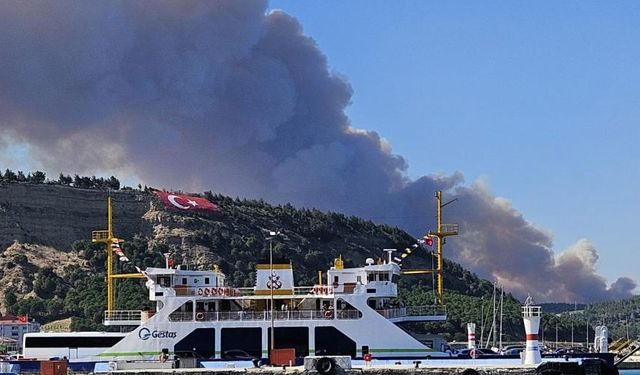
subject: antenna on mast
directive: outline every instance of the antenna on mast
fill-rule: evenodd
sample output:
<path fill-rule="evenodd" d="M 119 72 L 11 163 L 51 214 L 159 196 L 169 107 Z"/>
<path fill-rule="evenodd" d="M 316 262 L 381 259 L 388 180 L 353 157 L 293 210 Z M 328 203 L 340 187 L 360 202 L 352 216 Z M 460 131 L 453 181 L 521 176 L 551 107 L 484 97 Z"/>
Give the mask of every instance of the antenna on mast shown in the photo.
<path fill-rule="evenodd" d="M 387 263 L 392 263 L 392 253 L 397 251 L 397 249 L 383 249 L 383 251 L 387 252 L 388 256 L 387 259 L 388 257 Z"/>

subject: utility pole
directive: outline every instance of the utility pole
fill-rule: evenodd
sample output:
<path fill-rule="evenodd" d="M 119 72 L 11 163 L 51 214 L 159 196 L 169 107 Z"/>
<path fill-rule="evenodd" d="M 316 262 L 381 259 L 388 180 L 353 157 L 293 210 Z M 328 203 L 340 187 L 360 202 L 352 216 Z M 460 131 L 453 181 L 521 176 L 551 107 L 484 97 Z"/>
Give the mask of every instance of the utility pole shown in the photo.
<path fill-rule="evenodd" d="M 270 291 L 270 320 L 271 332 L 270 345 L 269 358 L 273 361 L 272 353 L 275 348 L 275 340 L 274 317 L 274 288 L 273 281 L 272 279 L 269 287 Z M 269 244 L 269 255 L 270 273 L 269 277 L 270 279 L 274 277 L 273 266 L 273 239 L 281 233 L 280 231 L 269 231 L 269 238 L 268 236 Z"/>

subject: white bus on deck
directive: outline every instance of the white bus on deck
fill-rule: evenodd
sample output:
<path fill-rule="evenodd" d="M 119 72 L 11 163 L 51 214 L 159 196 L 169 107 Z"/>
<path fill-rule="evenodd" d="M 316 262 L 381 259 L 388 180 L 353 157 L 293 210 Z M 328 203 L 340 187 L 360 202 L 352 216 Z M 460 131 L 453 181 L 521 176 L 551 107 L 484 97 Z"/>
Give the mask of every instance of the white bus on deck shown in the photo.
<path fill-rule="evenodd" d="M 26 333 L 23 337 L 23 358 L 35 359 L 66 358 L 70 360 L 85 359 L 89 360 L 113 346 L 124 338 L 127 333 L 100 332 L 65 332 L 49 333 L 39 332 L 37 333 Z"/>

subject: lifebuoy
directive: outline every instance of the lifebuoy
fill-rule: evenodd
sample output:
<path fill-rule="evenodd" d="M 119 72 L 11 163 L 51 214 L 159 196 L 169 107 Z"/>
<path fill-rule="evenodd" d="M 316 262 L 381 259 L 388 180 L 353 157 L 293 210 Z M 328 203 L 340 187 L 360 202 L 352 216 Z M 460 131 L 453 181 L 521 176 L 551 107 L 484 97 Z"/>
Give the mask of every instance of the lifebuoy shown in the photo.
<path fill-rule="evenodd" d="M 210 290 L 209 288 L 204 288 L 204 294 L 205 296 L 209 296 L 211 291 Z"/>
<path fill-rule="evenodd" d="M 224 294 L 224 288 L 218 288 L 217 291 L 218 295 L 223 296 Z"/>
<path fill-rule="evenodd" d="M 202 312 L 198 312 L 196 315 L 196 320 L 203 320 L 204 318 L 204 314 Z"/>
<path fill-rule="evenodd" d="M 324 317 L 327 319 L 332 319 L 333 317 L 333 310 L 326 310 L 324 313 Z"/>
<path fill-rule="evenodd" d="M 477 359 L 479 355 L 478 351 L 474 348 L 472 348 L 469 353 L 470 357 L 473 359 Z"/>
<path fill-rule="evenodd" d="M 372 355 L 369 353 L 365 353 L 367 354 L 364 354 L 363 358 L 366 362 L 370 362 L 372 359 Z"/>
<path fill-rule="evenodd" d="M 202 296 L 203 294 L 204 293 L 202 288 L 198 288 L 198 292 L 197 290 L 198 295 Z"/>

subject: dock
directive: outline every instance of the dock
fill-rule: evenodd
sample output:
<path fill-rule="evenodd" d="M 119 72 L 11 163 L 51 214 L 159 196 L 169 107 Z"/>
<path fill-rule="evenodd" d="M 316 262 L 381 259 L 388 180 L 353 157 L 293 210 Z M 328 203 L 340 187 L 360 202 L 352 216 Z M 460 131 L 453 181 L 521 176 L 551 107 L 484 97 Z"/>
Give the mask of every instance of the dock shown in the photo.
<path fill-rule="evenodd" d="M 602 358 L 553 358 L 536 365 L 522 364 L 520 360 L 515 358 L 505 359 L 421 360 L 375 360 L 367 363 L 361 360 L 352 360 L 348 357 L 307 357 L 303 366 L 264 366 L 257 368 L 246 362 L 231 363 L 227 362 L 210 362 L 206 367 L 194 368 L 143 368 L 137 367 L 129 369 L 120 367 L 102 372 L 96 369 L 95 374 L 116 375 L 163 375 L 167 374 L 180 375 L 237 375 L 241 373 L 256 375 L 415 375 L 423 374 L 436 375 L 550 375 L 615 375 L 619 372 L 611 363 Z"/>

